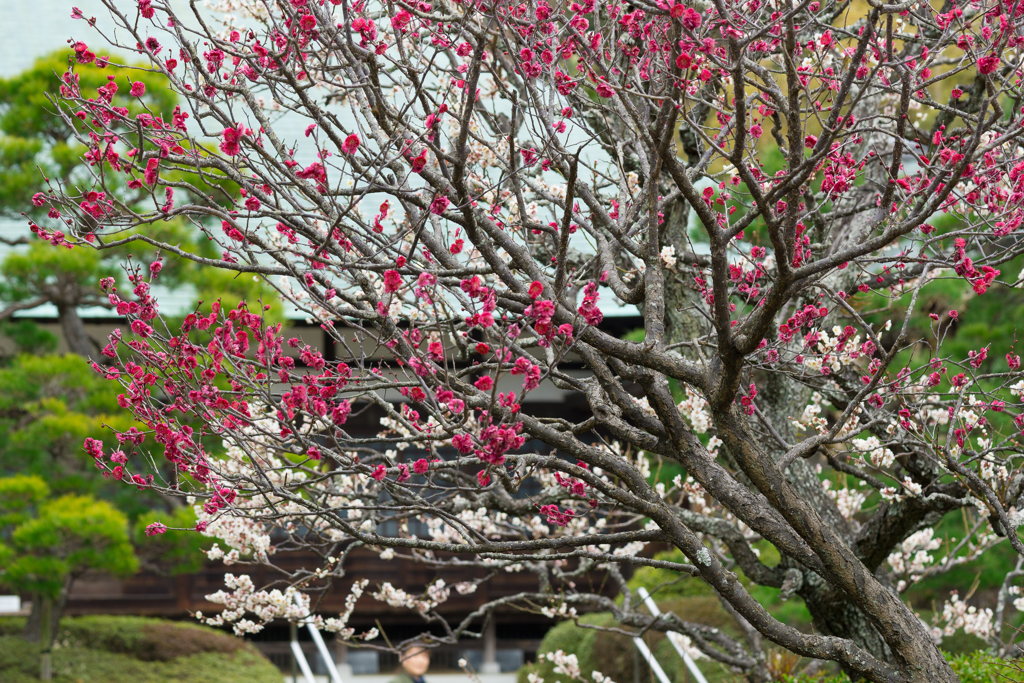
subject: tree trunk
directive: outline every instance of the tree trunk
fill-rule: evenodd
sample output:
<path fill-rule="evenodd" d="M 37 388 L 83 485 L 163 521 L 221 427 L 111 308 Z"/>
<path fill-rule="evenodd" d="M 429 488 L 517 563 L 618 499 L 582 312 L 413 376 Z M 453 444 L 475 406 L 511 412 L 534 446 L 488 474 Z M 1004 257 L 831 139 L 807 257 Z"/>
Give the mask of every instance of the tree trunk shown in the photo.
<path fill-rule="evenodd" d="M 31 597 L 31 610 L 26 622 L 22 635 L 23 639 L 31 643 L 35 643 L 40 642 L 42 630 L 42 597 L 34 593 Z"/>
<path fill-rule="evenodd" d="M 836 592 L 842 591 L 858 604 L 891 651 L 891 659 L 905 680 L 925 683 L 954 682 L 958 679 L 932 639 L 928 629 L 898 595 L 859 560 L 843 536 L 843 529 L 830 523 L 811 497 L 803 494 L 797 481 L 792 481 L 771 462 L 770 457 L 761 447 L 761 442 L 749 428 L 744 414 L 737 404 L 727 404 L 725 408 L 713 411 L 713 418 L 725 444 L 736 456 L 742 469 L 756 487 L 808 543 L 821 560 Z M 878 658 L 885 660 L 888 653 L 884 649 L 871 652 Z"/>
<path fill-rule="evenodd" d="M 58 305 L 58 312 L 65 341 L 70 351 L 84 357 L 95 355 L 97 347 L 93 340 L 89 337 L 85 329 L 84 324 L 75 306 L 67 305 Z"/>
<path fill-rule="evenodd" d="M 67 577 L 59 595 L 55 598 L 49 598 L 36 594 L 32 594 L 32 607 L 22 633 L 22 638 L 28 642 L 41 643 L 44 648 L 55 641 L 59 628 L 60 619 L 66 606 L 67 600 L 74 581 L 73 577 Z"/>
<path fill-rule="evenodd" d="M 72 586 L 74 581 L 74 577 L 68 576 L 60 593 L 57 598 L 53 601 L 50 626 L 48 637 L 51 644 L 55 641 L 58 633 L 60 620 L 63 615 Z"/>
<path fill-rule="evenodd" d="M 880 660 L 896 664 L 892 651 L 864 613 L 857 606 L 837 595 L 834 589 L 815 574 L 808 572 L 803 588 L 797 593 L 804 601 L 811 615 L 815 628 L 823 634 L 850 640 Z M 856 680 L 856 675 L 847 671 L 852 680 Z"/>
<path fill-rule="evenodd" d="M 804 571 L 802 585 L 795 592 L 804 599 L 816 627 L 821 633 L 850 640 L 880 660 L 892 663 L 912 681 L 936 683 L 956 680 L 951 669 L 923 628 L 904 630 L 900 655 L 893 651 L 865 612 L 816 574 Z M 759 404 L 768 421 L 776 427 L 782 439 L 791 444 L 799 442 L 806 434 L 797 433 L 790 417 L 799 415 L 810 400 L 811 389 L 784 377 L 772 376 L 763 384 Z M 811 463 L 802 458 L 789 465 L 784 475 L 803 500 L 808 502 L 832 531 L 850 548 L 855 544 L 855 534 L 851 525 L 840 513 L 834 501 L 828 497 Z M 666 340 L 671 344 L 688 341 L 710 331 L 694 309 L 698 294 L 689 287 L 687 276 L 666 277 Z M 662 238 L 678 250 L 685 245 L 687 208 L 682 206 L 667 217 Z M 759 444 L 776 461 L 786 449 L 769 437 Z M 891 623 L 907 622 L 913 615 L 893 613 Z M 691 357 L 698 356 L 695 348 L 680 347 L 679 353 Z M 727 460 L 730 456 L 727 440 L 720 453 Z M 738 479 L 752 485 L 741 470 L 734 473 Z M 901 605 L 892 605 L 893 610 L 900 610 Z M 738 469 L 735 463 L 730 463 L 732 469 Z"/>
<path fill-rule="evenodd" d="M 40 675 L 41 681 L 48 681 L 52 680 L 52 667 L 51 652 L 53 640 L 52 634 L 53 612 L 53 602 L 52 598 L 46 597 L 42 599 L 41 614 L 41 629 L 44 639 L 42 645 Z"/>

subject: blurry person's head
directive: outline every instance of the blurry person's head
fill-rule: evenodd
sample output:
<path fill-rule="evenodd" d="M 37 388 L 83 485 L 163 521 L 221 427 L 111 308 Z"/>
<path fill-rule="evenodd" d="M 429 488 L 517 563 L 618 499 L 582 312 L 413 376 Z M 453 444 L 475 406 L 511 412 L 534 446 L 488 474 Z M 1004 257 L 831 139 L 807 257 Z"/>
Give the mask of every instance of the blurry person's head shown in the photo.
<path fill-rule="evenodd" d="M 402 669 L 410 676 L 414 678 L 422 677 L 428 670 L 430 663 L 430 653 L 428 648 L 422 643 L 417 642 L 405 647 L 402 651 L 401 658 Z"/>

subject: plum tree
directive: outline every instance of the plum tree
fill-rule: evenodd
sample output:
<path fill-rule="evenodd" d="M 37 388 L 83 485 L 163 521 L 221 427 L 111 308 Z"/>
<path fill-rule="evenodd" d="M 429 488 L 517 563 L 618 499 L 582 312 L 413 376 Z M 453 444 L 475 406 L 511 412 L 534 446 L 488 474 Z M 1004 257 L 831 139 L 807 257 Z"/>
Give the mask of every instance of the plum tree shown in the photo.
<path fill-rule="evenodd" d="M 934 639 L 962 627 L 1010 653 L 1000 637 L 1022 574 L 1008 572 L 994 613 L 952 595 L 929 626 L 899 596 L 916 582 L 1006 544 L 1022 556 L 1021 369 L 1010 339 L 954 352 L 945 344 L 962 320 L 957 310 L 928 311 L 925 325 L 910 323 L 935 289 L 961 283 L 970 298 L 991 297 L 1019 283 L 1024 172 L 1019 59 L 1024 23 L 1019 5 L 985 0 L 944 4 L 775 0 L 591 2 L 517 1 L 221 2 L 212 12 L 103 0 L 121 33 L 105 36 L 162 72 L 191 115 L 192 127 L 129 114 L 82 92 L 71 68 L 52 104 L 88 151 L 92 184 L 80 191 L 51 184 L 35 198 L 49 213 L 32 230 L 57 247 L 116 249 L 139 243 L 243 277 L 260 277 L 334 337 L 331 349 L 284 338 L 256 303 L 203 308 L 172 327 L 163 323 L 143 263 L 127 263 L 131 293 L 104 280 L 109 302 L 130 317 L 133 336 L 116 334 L 103 351 L 117 369 L 98 369 L 124 386 L 120 399 L 148 428 L 113 453 L 93 448 L 92 457 L 126 484 L 197 497 L 200 530 L 224 541 L 210 554 L 268 564 L 288 548 L 316 549 L 324 564 L 285 574 L 287 592 L 258 591 L 247 576 L 231 577 L 223 614 L 204 618 L 250 632 L 274 617 L 301 618 L 320 580 L 351 580 L 353 606 L 370 579 L 344 574 L 349 550 L 363 545 L 444 568 L 474 566 L 482 578 L 451 587 L 441 578 L 417 596 L 383 584 L 371 596 L 442 622 L 436 606 L 499 571 L 533 571 L 538 590 L 491 601 L 441 637 L 454 642 L 494 609 L 510 604 L 569 619 L 581 610 L 609 610 L 623 628 L 676 630 L 695 651 L 765 681 L 768 642 L 873 681 L 953 681 Z M 657 619 L 641 610 L 621 566 L 652 566 L 711 586 L 738 624 L 739 638 L 671 613 Z M 779 621 L 747 590 L 751 582 L 802 597 L 815 621 L 813 634 Z M 523 398 L 543 385 L 584 396 L 590 413 L 582 419 L 531 414 Z M 159 238 L 148 227 L 177 216 L 192 222 L 221 253 L 212 258 Z M 219 206 L 175 172 L 230 178 L 242 191 L 236 203 Z M 610 305 L 632 307 L 642 319 L 642 334 L 624 339 L 600 327 Z M 350 412 L 372 409 L 383 415 L 379 436 L 346 429 Z M 621 602 L 588 588 L 583 578 L 600 568 L 623 593 Z M 185 417 L 224 438 L 224 452 L 204 449 Z M 641 551 L 651 542 L 671 544 L 686 561 L 655 560 Z M 968 522 L 958 538 L 939 538 L 935 528 L 953 513 Z M 146 205 L 128 205 L 114 189 L 151 187 Z M 351 639 L 350 612 L 319 622 Z M 162 479 L 150 459 L 163 455 L 179 473 Z M 757 553 L 766 542 L 782 559 L 769 565 Z"/>

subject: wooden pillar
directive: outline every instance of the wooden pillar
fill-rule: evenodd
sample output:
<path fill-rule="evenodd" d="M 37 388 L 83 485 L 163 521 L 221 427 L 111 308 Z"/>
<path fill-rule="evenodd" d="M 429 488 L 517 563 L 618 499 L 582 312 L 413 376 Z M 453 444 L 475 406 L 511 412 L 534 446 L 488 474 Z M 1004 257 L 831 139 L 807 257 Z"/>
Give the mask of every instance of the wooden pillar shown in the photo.
<path fill-rule="evenodd" d="M 291 663 L 292 683 L 297 683 L 298 679 L 298 662 L 293 652 L 291 659 Z M 290 638 L 290 642 L 294 642 L 298 640 L 297 633 L 297 625 L 293 622 L 289 624 Z"/>
<path fill-rule="evenodd" d="M 343 680 L 349 680 L 353 675 L 352 667 L 347 662 L 347 654 L 348 648 L 346 642 L 337 634 L 335 634 L 334 643 L 334 655 L 336 667 Z"/>
<path fill-rule="evenodd" d="M 500 666 L 496 658 L 497 645 L 495 618 L 493 612 L 486 624 L 483 633 L 483 660 L 481 668 L 481 674 L 496 674 L 500 673 Z"/>

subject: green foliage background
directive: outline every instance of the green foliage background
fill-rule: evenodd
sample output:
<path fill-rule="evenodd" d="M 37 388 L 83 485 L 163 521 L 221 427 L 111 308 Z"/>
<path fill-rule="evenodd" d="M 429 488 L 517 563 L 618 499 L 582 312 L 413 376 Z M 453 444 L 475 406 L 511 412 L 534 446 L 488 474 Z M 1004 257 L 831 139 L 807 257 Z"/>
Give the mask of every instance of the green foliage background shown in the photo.
<path fill-rule="evenodd" d="M 17 522 L 5 524 L 0 531 L 0 581 L 21 593 L 30 593 L 35 600 L 43 596 L 55 600 L 66 588 L 68 579 L 78 577 L 88 571 L 97 571 L 119 576 L 128 576 L 135 572 L 138 565 L 129 536 L 127 518 L 110 503 L 87 496 L 66 495 L 55 499 L 47 497 L 48 491 L 42 479 L 34 476 L 19 476 L 0 480 L 0 509 L 6 519 Z M 15 494 L 9 498 L 3 494 L 9 492 Z"/>
<path fill-rule="evenodd" d="M 0 476 L 23 472 L 43 476 L 55 496 L 72 494 L 110 501 L 129 517 L 141 566 L 165 574 L 196 572 L 203 563 L 201 534 L 174 532 L 151 538 L 144 535 L 145 526 L 157 520 L 171 527 L 194 527 L 194 513 L 154 494 L 104 478 L 81 448 L 86 437 L 102 440 L 108 453 L 118 446 L 113 434 L 137 425 L 130 414 L 116 405 L 117 386 L 94 372 L 82 356 L 54 354 L 59 338 L 31 320 L 13 318 L 0 322 L 0 331 L 17 350 L 14 356 L 0 357 Z M 76 64 L 72 50 L 65 48 L 40 58 L 22 73 L 0 80 L 0 215 L 41 217 L 49 208 L 32 206 L 31 196 L 59 184 L 73 195 L 76 187 L 91 187 L 94 174 L 103 172 L 110 191 L 126 204 L 148 210 L 163 202 L 162 188 L 128 189 L 125 176 L 82 164 L 81 155 L 87 150 L 75 141 L 72 127 L 58 115 L 49 98 L 59 91 L 62 75 L 72 68 L 84 98 L 97 97 L 97 89 L 112 81 L 119 86 L 112 105 L 127 108 L 129 118 L 145 113 L 170 123 L 178 98 L 162 74 L 138 68 L 116 66 L 119 57 L 109 54 L 111 65 Z M 98 288 L 100 278 L 114 277 L 121 297 L 133 298 L 121 266 L 127 261 L 145 265 L 162 256 L 164 267 L 156 283 L 170 290 L 184 290 L 208 305 L 219 298 L 225 307 L 234 307 L 241 299 L 276 304 L 275 292 L 259 282 L 156 251 L 144 242 L 100 252 L 85 248 L 66 249 L 30 237 L 28 244 L 8 252 L 0 265 L 0 307 L 48 301 L 75 316 L 80 307 L 109 304 Z M 146 227 L 147 234 L 208 258 L 220 259 L 216 246 L 194 226 L 174 219 L 158 221 Z M 168 171 L 161 172 L 166 179 L 187 181 L 207 198 L 228 206 L 238 197 L 237 187 L 223 178 Z M 129 96 L 131 81 L 142 81 L 147 88 L 142 99 Z M 120 150 L 124 164 L 133 161 L 123 154 L 133 145 L 125 138 Z M 189 309 L 166 316 L 172 327 Z M 278 305 L 268 313 L 275 322 L 283 317 Z M 98 347 L 89 355 L 99 359 Z"/>
<path fill-rule="evenodd" d="M 12 77 L 0 80 L 0 215 L 20 216 L 22 211 L 39 212 L 31 204 L 30 197 L 41 188 L 43 176 L 66 185 L 80 179 L 82 170 L 80 158 L 86 150 L 71 138 L 71 130 L 55 113 L 56 109 L 46 95 L 59 92 L 60 78 L 73 60 L 74 53 L 69 49 L 63 49 L 40 58 L 28 69 Z M 141 98 L 129 97 L 129 71 L 115 66 L 100 68 L 94 64 L 75 66 L 83 96 L 96 98 L 98 87 L 106 85 L 111 77 L 120 88 L 112 101 L 113 106 L 127 107 L 130 117 L 148 110 L 168 122 L 178 98 L 168 87 L 163 74 L 132 70 L 130 79 L 141 81 L 146 85 L 146 94 Z"/>

